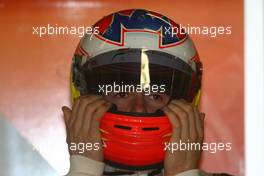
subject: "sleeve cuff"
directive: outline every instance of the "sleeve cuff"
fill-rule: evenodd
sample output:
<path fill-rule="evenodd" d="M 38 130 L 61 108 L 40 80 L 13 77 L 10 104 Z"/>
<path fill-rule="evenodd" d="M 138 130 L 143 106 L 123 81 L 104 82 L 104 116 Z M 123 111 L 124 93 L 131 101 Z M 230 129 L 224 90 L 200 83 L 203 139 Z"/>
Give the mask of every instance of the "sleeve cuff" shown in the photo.
<path fill-rule="evenodd" d="M 96 161 L 80 155 L 73 155 L 71 156 L 70 157 L 70 173 L 80 174 L 84 174 L 96 176 L 100 176 L 103 174 L 104 168 L 104 163 L 102 162 Z"/>
<path fill-rule="evenodd" d="M 211 174 L 207 174 L 204 172 L 198 169 L 191 169 L 193 170 L 188 170 L 180 173 L 174 176 L 211 176 Z"/>

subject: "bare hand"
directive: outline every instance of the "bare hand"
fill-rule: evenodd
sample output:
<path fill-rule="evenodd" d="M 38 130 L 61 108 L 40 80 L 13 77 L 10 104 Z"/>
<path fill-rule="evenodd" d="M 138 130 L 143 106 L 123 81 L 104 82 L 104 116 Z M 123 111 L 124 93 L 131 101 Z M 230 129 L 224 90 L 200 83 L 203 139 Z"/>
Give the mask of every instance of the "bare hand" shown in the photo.
<path fill-rule="evenodd" d="M 80 154 L 91 159 L 99 161 L 103 161 L 102 145 L 100 133 L 99 128 L 100 123 L 100 119 L 110 107 L 112 103 L 105 101 L 102 97 L 94 95 L 88 95 L 90 96 L 80 97 L 75 101 L 73 105 L 72 110 L 69 108 L 64 106 L 62 108 L 64 115 L 64 120 L 66 125 L 67 135 L 67 141 L 69 149 L 70 155 Z M 71 150 L 71 146 L 74 144 L 77 145 L 81 143 L 92 145 L 98 144 L 96 149 L 92 146 L 91 150 L 85 150 L 82 152 L 78 152 L 78 150 Z"/>
<path fill-rule="evenodd" d="M 199 143 L 201 149 L 201 145 L 203 141 L 204 129 L 204 114 L 199 112 L 199 110 L 190 103 L 183 100 L 172 100 L 169 105 L 163 108 L 164 112 L 168 117 L 172 126 L 172 136 L 170 140 L 170 144 L 177 143 L 179 148 L 180 142 L 188 145 L 188 143 Z M 165 176 L 171 176 L 179 173 L 185 171 L 198 168 L 198 166 L 201 154 L 201 150 L 192 148 L 193 149 L 180 150 L 178 147 L 178 150 L 167 150 L 165 155 L 164 166 Z"/>

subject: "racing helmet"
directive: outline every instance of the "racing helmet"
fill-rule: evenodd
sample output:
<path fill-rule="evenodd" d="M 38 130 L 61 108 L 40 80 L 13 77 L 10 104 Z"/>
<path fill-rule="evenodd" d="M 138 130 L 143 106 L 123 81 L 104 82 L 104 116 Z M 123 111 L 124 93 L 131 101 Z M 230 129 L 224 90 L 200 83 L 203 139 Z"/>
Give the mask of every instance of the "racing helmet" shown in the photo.
<path fill-rule="evenodd" d="M 155 86 L 163 89 L 157 91 L 167 94 L 171 99 L 184 99 L 197 105 L 199 102 L 201 86 L 202 66 L 196 49 L 189 35 L 176 23 L 167 17 L 158 13 L 142 9 L 132 9 L 116 12 L 104 17 L 94 24 L 93 28 L 98 30 L 92 34 L 86 34 L 81 40 L 78 45 L 73 58 L 71 70 L 71 91 L 73 100 L 79 96 L 90 94 L 105 94 L 105 91 L 116 91 L 113 87 L 99 91 L 99 87 L 105 87 L 108 85 L 119 85 L 118 91 L 125 91 L 119 86 L 132 85 L 145 91 L 151 89 Z M 105 162 L 113 166 L 126 169 L 141 170 L 162 167 L 165 154 L 164 148 L 165 144 L 170 139 L 172 130 L 168 119 L 161 110 L 149 113 L 143 112 L 127 112 L 119 111 L 117 107 L 113 106 L 101 119 L 100 128 L 102 140 L 105 144 L 103 150 Z"/>

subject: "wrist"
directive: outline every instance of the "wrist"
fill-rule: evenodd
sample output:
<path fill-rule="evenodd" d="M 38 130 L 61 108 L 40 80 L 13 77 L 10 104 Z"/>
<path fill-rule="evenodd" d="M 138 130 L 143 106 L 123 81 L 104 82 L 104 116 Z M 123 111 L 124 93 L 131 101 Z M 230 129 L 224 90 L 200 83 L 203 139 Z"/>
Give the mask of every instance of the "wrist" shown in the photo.
<path fill-rule="evenodd" d="M 90 159 L 93 160 L 101 162 L 103 162 L 104 158 L 103 160 L 103 154 L 100 150 L 98 151 L 89 151 L 81 152 L 77 150 L 69 150 L 69 152 L 70 156 L 77 155 L 85 157 Z"/>
<path fill-rule="evenodd" d="M 198 169 L 199 168 L 195 166 L 191 167 L 192 166 L 184 167 L 185 166 L 181 167 L 175 168 L 172 170 L 164 169 L 164 176 L 176 176 L 176 175 L 187 171 L 194 170 Z"/>

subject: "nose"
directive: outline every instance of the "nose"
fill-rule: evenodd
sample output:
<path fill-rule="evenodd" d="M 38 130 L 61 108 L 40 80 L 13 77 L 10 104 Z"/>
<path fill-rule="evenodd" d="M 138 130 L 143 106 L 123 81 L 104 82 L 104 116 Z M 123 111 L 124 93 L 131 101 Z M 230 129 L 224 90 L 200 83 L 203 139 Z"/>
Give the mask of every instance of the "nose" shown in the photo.
<path fill-rule="evenodd" d="M 132 110 L 131 108 L 131 112 L 147 113 L 147 105 L 144 99 L 144 95 L 143 94 L 139 94 L 139 93 L 134 96 L 133 104 L 131 106 Z"/>

